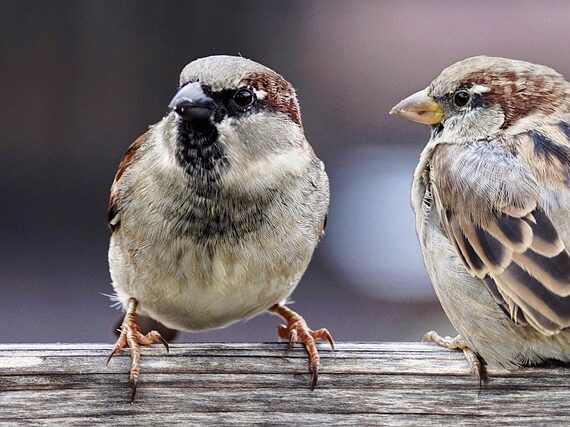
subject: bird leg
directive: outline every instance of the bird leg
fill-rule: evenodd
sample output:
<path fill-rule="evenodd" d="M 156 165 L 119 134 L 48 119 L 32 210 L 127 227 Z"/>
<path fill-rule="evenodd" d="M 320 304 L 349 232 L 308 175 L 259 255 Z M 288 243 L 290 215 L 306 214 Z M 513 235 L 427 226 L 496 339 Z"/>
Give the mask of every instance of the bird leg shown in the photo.
<path fill-rule="evenodd" d="M 299 341 L 303 343 L 309 357 L 309 366 L 312 377 L 310 389 L 314 390 L 317 384 L 318 378 L 318 368 L 320 359 L 317 348 L 316 342 L 320 340 L 329 342 L 333 351 L 334 349 L 334 342 L 332 337 L 328 330 L 323 328 L 315 331 L 309 329 L 305 321 L 300 315 L 281 304 L 276 304 L 268 310 L 282 318 L 287 322 L 287 325 L 279 325 L 277 329 L 278 337 L 289 340 L 289 349 L 292 349 L 295 343 Z"/>
<path fill-rule="evenodd" d="M 123 349 L 129 347 L 131 351 L 131 359 L 130 382 L 133 390 L 131 400 L 133 403 L 136 393 L 136 388 L 138 379 L 140 372 L 140 345 L 149 345 L 155 343 L 159 343 L 163 344 L 168 352 L 169 348 L 168 344 L 157 331 L 151 331 L 145 335 L 140 332 L 140 328 L 137 322 L 135 313 L 139 302 L 133 298 L 129 298 L 127 310 L 123 321 L 121 325 L 119 337 L 112 351 L 107 360 L 108 364 L 112 357 Z"/>
<path fill-rule="evenodd" d="M 421 339 L 422 342 L 432 342 L 442 347 L 454 350 L 462 350 L 466 359 L 469 364 L 471 371 L 481 386 L 482 368 L 479 358 L 475 352 L 470 349 L 466 341 L 459 335 L 453 338 L 448 336 L 444 337 L 440 336 L 436 331 L 429 331 Z"/>

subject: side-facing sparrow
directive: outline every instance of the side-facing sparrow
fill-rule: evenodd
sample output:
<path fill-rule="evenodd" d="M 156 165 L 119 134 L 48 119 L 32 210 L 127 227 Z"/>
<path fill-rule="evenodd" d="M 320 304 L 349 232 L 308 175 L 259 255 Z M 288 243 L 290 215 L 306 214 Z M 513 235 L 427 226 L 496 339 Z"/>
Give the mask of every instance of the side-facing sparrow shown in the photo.
<path fill-rule="evenodd" d="M 425 264 L 443 308 L 459 334 L 457 338 L 443 337 L 432 331 L 423 337 L 445 347 L 464 350 L 475 374 L 480 378 L 479 355 L 490 365 L 510 369 L 550 359 L 570 361 L 570 238 L 570 84 L 557 72 L 547 67 L 516 60 L 480 56 L 464 60 L 448 67 L 425 89 L 401 101 L 390 113 L 431 126 L 431 137 L 421 156 L 413 178 L 412 200 L 418 234 Z"/>
<path fill-rule="evenodd" d="M 305 138 L 296 93 L 291 84 L 273 70 L 242 57 L 214 56 L 192 61 L 181 72 L 179 89 L 170 103 L 167 114 L 131 145 L 119 167 L 111 191 L 108 222 L 112 231 L 109 252 L 110 271 L 116 296 L 126 311 L 119 338 L 110 357 L 123 348 L 130 347 L 132 362 L 130 378 L 134 394 L 139 373 L 140 346 L 155 343 L 167 344 L 156 330 L 143 337 L 137 324 L 135 313 L 145 314 L 174 329 L 197 331 L 223 327 L 266 311 L 282 317 L 287 324 L 278 327 L 279 337 L 303 343 L 309 355 L 312 387 L 316 387 L 319 358 L 315 341 L 326 340 L 333 346 L 333 339 L 326 329 L 311 331 L 301 317 L 282 303 L 294 290 L 308 265 L 325 225 L 329 199 L 329 186 L 324 167 Z"/>

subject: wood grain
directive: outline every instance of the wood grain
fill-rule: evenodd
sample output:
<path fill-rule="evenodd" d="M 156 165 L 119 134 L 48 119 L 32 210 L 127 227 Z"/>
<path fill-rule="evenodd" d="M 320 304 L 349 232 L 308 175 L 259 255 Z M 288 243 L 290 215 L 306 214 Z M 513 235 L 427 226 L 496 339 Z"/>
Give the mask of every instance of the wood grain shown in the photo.
<path fill-rule="evenodd" d="M 142 372 L 136 402 L 131 405 L 128 381 L 129 358 L 127 352 L 104 364 L 112 345 L 94 344 L 0 344 L 0 425 L 111 425 L 155 425 L 159 424 L 210 425 L 270 424 L 275 425 L 432 425 L 570 425 L 570 368 L 562 366 L 535 367 L 517 371 L 491 370 L 481 389 L 470 374 L 462 353 L 445 350 L 429 344 L 397 343 L 338 343 L 335 353 L 321 345 L 321 371 L 318 388 L 311 393 L 307 358 L 302 348 L 287 353 L 285 344 L 172 344 L 170 355 L 158 347 L 143 349 Z"/>

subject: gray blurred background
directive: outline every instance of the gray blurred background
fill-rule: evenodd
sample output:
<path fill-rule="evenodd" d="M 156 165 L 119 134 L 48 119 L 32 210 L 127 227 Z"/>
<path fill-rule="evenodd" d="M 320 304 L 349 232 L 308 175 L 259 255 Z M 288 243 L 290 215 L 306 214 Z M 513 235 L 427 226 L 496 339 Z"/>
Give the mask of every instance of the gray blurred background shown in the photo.
<path fill-rule="evenodd" d="M 298 90 L 307 137 L 326 166 L 331 180 L 332 197 L 328 231 L 294 297 L 294 308 L 302 313 L 312 327 L 328 327 L 337 340 L 417 340 L 428 328 L 453 333 L 436 299 L 423 266 L 415 236 L 409 197 L 412 170 L 428 137 L 426 128 L 386 115 L 392 105 L 409 94 L 426 86 L 444 67 L 460 59 L 477 54 L 505 56 L 546 64 L 570 76 L 570 2 L 477 1 L 408 1 L 390 2 L 354 1 L 206 1 L 202 2 L 106 1 L 1 1 L 0 8 L 0 314 L 1 342 L 113 342 L 112 330 L 120 314 L 102 294 L 112 293 L 106 257 L 109 234 L 106 224 L 107 194 L 119 161 L 129 144 L 162 116 L 177 86 L 179 72 L 188 61 L 212 54 L 239 54 L 265 64 L 289 78 Z M 183 341 L 273 341 L 278 318 L 264 315 L 219 331 L 182 335 Z"/>

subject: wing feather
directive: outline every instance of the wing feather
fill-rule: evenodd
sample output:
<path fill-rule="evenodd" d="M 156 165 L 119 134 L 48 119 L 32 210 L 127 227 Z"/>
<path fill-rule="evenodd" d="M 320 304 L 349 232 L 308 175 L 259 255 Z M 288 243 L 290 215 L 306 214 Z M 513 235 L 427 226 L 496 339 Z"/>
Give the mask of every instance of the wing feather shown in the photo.
<path fill-rule="evenodd" d="M 120 210 L 117 192 L 117 185 L 126 170 L 127 170 L 134 160 L 137 152 L 146 140 L 146 133 L 137 138 L 129 147 L 120 163 L 111 187 L 108 211 L 108 226 L 113 233 L 120 225 Z"/>
<path fill-rule="evenodd" d="M 545 211 L 540 205 L 540 193 L 537 182 L 530 172 L 517 158 L 494 148 L 485 152 L 486 148 L 479 146 L 476 155 L 466 152 L 471 148 L 447 146 L 433 154 L 436 202 L 443 230 L 454 247 L 469 274 L 480 279 L 497 304 L 516 323 L 531 326 L 546 335 L 551 335 L 570 327 L 570 256 L 556 228 Z"/>
<path fill-rule="evenodd" d="M 451 213 L 448 211 L 448 222 L 449 226 L 448 229 L 449 235 L 453 236 L 452 240 L 458 252 L 461 256 L 464 263 L 471 274 L 477 277 L 482 278 L 486 276 L 488 272 L 488 269 L 481 259 L 473 249 L 460 226 L 458 221 L 451 217 Z"/>

